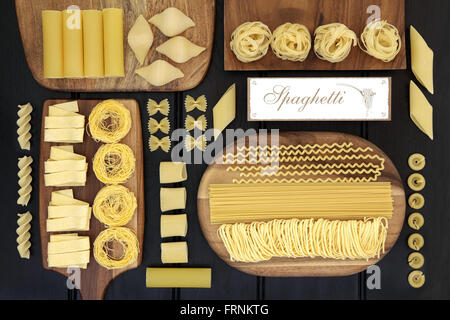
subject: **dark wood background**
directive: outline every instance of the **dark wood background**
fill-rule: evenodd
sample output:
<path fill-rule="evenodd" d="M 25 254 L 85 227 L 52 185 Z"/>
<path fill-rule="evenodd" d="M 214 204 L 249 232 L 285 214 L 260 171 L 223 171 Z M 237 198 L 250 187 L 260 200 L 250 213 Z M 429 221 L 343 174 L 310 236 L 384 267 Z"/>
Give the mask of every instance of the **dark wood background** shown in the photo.
<path fill-rule="evenodd" d="M 143 128 L 148 120 L 144 108 L 147 98 L 158 100 L 168 98 L 175 111 L 171 113 L 173 127 L 182 127 L 184 120 L 183 100 L 186 94 L 195 96 L 206 94 L 211 106 L 232 83 L 237 83 L 237 118 L 232 126 L 238 128 L 277 128 L 284 130 L 338 131 L 358 135 L 368 139 L 385 151 L 394 162 L 404 181 L 411 172 L 406 164 L 410 153 L 420 152 L 427 156 L 427 166 L 423 173 L 427 179 L 427 186 L 423 193 L 427 203 L 423 210 L 426 222 L 421 232 L 425 238 L 425 247 L 421 250 L 427 260 L 423 269 L 427 280 L 423 289 L 413 289 L 408 285 L 407 276 L 411 270 L 407 264 L 408 248 L 406 242 L 411 230 L 405 225 L 398 242 L 389 255 L 378 264 L 381 269 L 381 290 L 368 290 L 365 285 L 366 273 L 342 278 L 290 278 L 286 279 L 253 277 L 230 268 L 213 253 L 201 233 L 196 212 L 196 191 L 206 165 L 191 165 L 188 169 L 189 176 L 187 213 L 189 217 L 189 230 L 187 238 L 189 246 L 190 266 L 209 266 L 213 268 L 213 289 L 145 289 L 145 267 L 160 265 L 159 237 L 159 206 L 147 206 L 147 220 L 143 262 L 141 267 L 123 274 L 113 281 L 107 290 L 105 299 L 282 299 L 425 299 L 450 298 L 450 214 L 448 206 L 450 198 L 450 160 L 448 125 L 450 121 L 450 74 L 449 43 L 446 39 L 450 24 L 447 14 L 450 10 L 450 0 L 406 0 L 406 27 L 413 23 L 435 51 L 435 67 L 436 95 L 428 97 L 435 109 L 435 142 L 431 141 L 417 129 L 409 118 L 408 87 L 412 75 L 411 71 L 330 72 L 223 72 L 223 0 L 218 0 L 214 49 L 211 67 L 204 81 L 196 88 L 188 92 L 178 93 L 83 94 L 53 92 L 40 87 L 32 77 L 26 63 L 18 29 L 13 1 L 0 1 L 2 44 L 0 55 L 1 68 L 0 79 L 0 100 L 1 186 L 0 241 L 3 261 L 0 265 L 0 299 L 66 299 L 74 297 L 74 293 L 67 290 L 65 277 L 42 269 L 38 224 L 37 177 L 40 123 L 43 102 L 47 99 L 74 99 L 135 98 L 141 105 Z M 393 121 L 377 123 L 346 122 L 300 123 L 250 123 L 246 121 L 246 78 L 250 76 L 393 76 L 392 103 Z M 32 155 L 35 161 L 33 168 L 33 196 L 28 209 L 33 213 L 31 261 L 20 260 L 16 250 L 16 214 L 24 210 L 16 205 L 17 191 L 17 158 L 26 154 L 19 149 L 16 132 L 17 106 L 30 101 L 35 107 L 32 123 Z M 158 167 L 160 161 L 169 159 L 169 154 L 144 152 L 146 203 L 154 202 L 159 196 Z M 212 111 L 208 110 L 208 122 L 212 124 Z M 144 131 L 144 139 L 148 139 L 148 133 Z"/>

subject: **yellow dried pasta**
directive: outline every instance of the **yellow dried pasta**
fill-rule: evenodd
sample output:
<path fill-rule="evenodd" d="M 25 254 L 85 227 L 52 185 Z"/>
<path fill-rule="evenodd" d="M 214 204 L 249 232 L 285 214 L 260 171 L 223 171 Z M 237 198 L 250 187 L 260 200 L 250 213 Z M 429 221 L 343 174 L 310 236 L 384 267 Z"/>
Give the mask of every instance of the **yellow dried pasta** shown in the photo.
<path fill-rule="evenodd" d="M 360 37 L 361 41 L 359 44 L 361 50 L 374 57 L 385 62 L 389 62 L 395 59 L 402 47 L 402 41 L 398 29 L 384 20 L 374 20 L 366 26 Z"/>
<path fill-rule="evenodd" d="M 246 22 L 237 27 L 232 34 L 231 39 L 230 46 L 236 57 L 240 61 L 246 63 L 256 61 L 265 56 L 268 50 L 272 38 L 272 34 L 268 26 L 258 20 L 254 22 Z"/>
<path fill-rule="evenodd" d="M 135 195 L 126 187 L 119 185 L 110 185 L 112 186 L 107 186 L 101 189 L 96 196 L 92 207 L 94 215 L 98 220 L 108 226 L 115 227 L 125 226 L 132 218 L 137 207 L 137 201 Z"/>
<path fill-rule="evenodd" d="M 18 196 L 17 204 L 23 206 L 27 206 L 29 202 L 31 197 L 32 187 L 31 182 L 32 184 L 32 175 L 31 177 L 32 170 L 31 165 L 33 162 L 32 156 L 25 156 L 20 158 L 18 162 L 18 169 L 19 167 L 18 176 L 19 180 L 18 183 L 20 187 L 18 191 L 19 198 Z"/>
<path fill-rule="evenodd" d="M 17 241 L 17 248 L 19 255 L 22 259 L 30 259 L 30 250 L 31 244 L 30 240 L 31 236 L 30 232 L 31 226 L 32 216 L 29 211 L 25 213 L 23 214 L 18 214 L 19 217 L 17 222 L 18 226 L 16 230 L 17 236 L 18 234 Z"/>
<path fill-rule="evenodd" d="M 124 144 L 114 143 L 116 144 L 107 144 L 100 147 L 94 157 L 93 164 L 93 169 L 97 179 L 106 184 L 114 184 L 123 183 L 129 179 L 135 170 L 135 157 L 131 148 Z"/>
<path fill-rule="evenodd" d="M 202 112 L 206 112 L 208 104 L 207 101 L 205 94 L 201 96 L 196 99 L 189 95 L 187 95 L 185 101 L 185 106 L 186 112 L 191 112 L 197 109 Z"/>
<path fill-rule="evenodd" d="M 158 103 L 152 99 L 149 99 L 147 105 L 147 111 L 150 116 L 152 116 L 158 113 L 158 112 L 162 114 L 163 115 L 168 116 L 170 111 L 170 106 L 168 98 L 163 100 L 159 103 Z"/>
<path fill-rule="evenodd" d="M 30 130 L 31 132 L 31 123 L 30 125 L 31 118 L 31 114 L 33 110 L 32 104 L 28 103 L 25 105 L 19 105 L 18 108 L 19 108 L 18 115 L 19 118 L 17 122 L 18 129 L 17 131 L 19 144 L 22 150 L 30 150 L 30 141 L 32 136 Z"/>
<path fill-rule="evenodd" d="M 125 267 L 136 262 L 139 254 L 139 242 L 135 234 L 131 229 L 123 227 L 112 227 L 103 231 L 99 234 L 94 242 L 94 248 L 93 253 L 95 259 L 99 264 L 107 269 L 116 269 Z M 113 242 L 120 245 L 122 250 L 119 250 L 121 256 L 114 256 L 115 250 L 110 247 Z"/>
<path fill-rule="evenodd" d="M 340 23 L 332 23 L 318 27 L 315 31 L 314 51 L 319 59 L 328 61 L 332 63 L 337 63 L 346 59 L 350 53 L 352 47 L 357 46 L 358 40 L 356 34 L 346 26 Z"/>
<path fill-rule="evenodd" d="M 277 57 L 283 60 L 303 62 L 308 56 L 311 49 L 311 36 L 309 31 L 306 26 L 299 24 L 286 23 L 276 28 L 273 33 L 271 41 L 271 46 L 272 50 Z"/>
<path fill-rule="evenodd" d="M 218 236 L 223 242 L 231 261 L 251 263 L 265 261 L 277 257 L 300 258 L 326 258 L 343 260 L 348 259 L 363 259 L 367 260 L 381 256 L 385 251 L 385 244 L 387 236 L 388 222 L 386 218 L 375 218 L 377 219 L 353 220 L 345 221 L 337 220 L 315 219 L 301 220 L 297 219 L 283 220 L 272 220 L 268 222 L 254 222 L 250 224 L 239 223 L 221 225 L 218 230 Z"/>
<path fill-rule="evenodd" d="M 196 119 L 193 117 L 189 115 L 187 115 L 185 121 L 185 128 L 187 131 L 191 131 L 195 129 L 202 130 L 200 131 L 205 131 L 207 127 L 207 120 L 205 115 L 202 115 Z"/>
<path fill-rule="evenodd" d="M 163 133 L 168 134 L 170 130 L 170 122 L 168 118 L 166 117 L 164 117 L 159 123 L 156 119 L 152 118 L 149 119 L 148 128 L 150 134 L 153 134 L 159 131 L 160 131 Z"/>
<path fill-rule="evenodd" d="M 106 100 L 98 104 L 91 112 L 89 118 L 89 130 L 94 140 L 98 142 L 100 141 L 106 143 L 116 143 L 123 139 L 130 131 L 132 123 L 131 114 L 129 110 L 121 103 L 119 101 L 110 99 L 111 100 Z"/>

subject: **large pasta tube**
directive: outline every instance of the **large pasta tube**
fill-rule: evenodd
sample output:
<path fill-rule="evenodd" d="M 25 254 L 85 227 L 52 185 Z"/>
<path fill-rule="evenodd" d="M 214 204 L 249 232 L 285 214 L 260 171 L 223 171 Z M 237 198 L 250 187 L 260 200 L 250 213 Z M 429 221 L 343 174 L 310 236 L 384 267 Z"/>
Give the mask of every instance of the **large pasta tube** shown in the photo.
<path fill-rule="evenodd" d="M 160 201 L 161 211 L 163 212 L 180 209 L 185 209 L 186 205 L 186 196 L 187 196 L 185 188 L 161 188 L 160 195 Z"/>
<path fill-rule="evenodd" d="M 44 78 L 63 78 L 64 74 L 63 60 L 63 42 L 62 19 L 62 15 L 61 11 L 49 10 L 44 10 L 42 13 L 43 48 L 43 58 Z"/>
<path fill-rule="evenodd" d="M 69 9 L 62 12 L 63 29 L 64 67 L 64 78 L 82 78 L 84 75 L 84 64 L 82 19 L 81 10 L 77 9 Z"/>
<path fill-rule="evenodd" d="M 188 226 L 187 221 L 187 214 L 182 214 L 178 215 L 161 215 L 161 238 L 172 237 L 185 237 L 187 233 Z"/>
<path fill-rule="evenodd" d="M 104 76 L 104 63 L 103 40 L 103 16 L 101 11 L 97 10 L 83 10 L 82 14 L 83 24 L 84 57 L 84 73 L 85 77 L 94 78 L 99 78 Z"/>
<path fill-rule="evenodd" d="M 124 59 L 123 36 L 123 9 L 111 8 L 103 10 L 104 43 L 105 74 L 106 77 L 122 77 L 125 75 L 124 68 Z"/>
<path fill-rule="evenodd" d="M 147 288 L 211 288 L 211 279 L 212 277 L 210 268 L 147 268 L 146 273 L 146 284 Z"/>
<path fill-rule="evenodd" d="M 168 243 L 161 243 L 161 260 L 163 264 L 170 263 L 188 263 L 188 251 L 187 242 L 172 242 Z"/>
<path fill-rule="evenodd" d="M 187 180 L 187 177 L 186 164 L 182 162 L 161 162 L 160 165 L 160 183 L 162 184 L 175 183 L 181 182 Z"/>

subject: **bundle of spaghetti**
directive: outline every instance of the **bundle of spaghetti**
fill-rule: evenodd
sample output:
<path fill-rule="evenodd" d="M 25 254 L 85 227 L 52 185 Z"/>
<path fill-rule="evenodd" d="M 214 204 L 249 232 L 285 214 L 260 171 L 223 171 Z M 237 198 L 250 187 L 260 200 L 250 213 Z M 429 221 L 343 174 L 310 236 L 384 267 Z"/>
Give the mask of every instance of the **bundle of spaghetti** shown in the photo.
<path fill-rule="evenodd" d="M 385 62 L 392 61 L 397 56 L 401 49 L 402 45 L 402 41 L 398 29 L 394 26 L 383 20 L 375 20 L 366 26 L 361 36 L 361 41 L 359 44 L 361 50 L 372 56 Z"/>
<path fill-rule="evenodd" d="M 115 144 L 107 144 L 100 147 L 94 157 L 93 164 L 93 169 L 97 179 L 106 184 L 115 184 L 122 183 L 129 179 L 134 172 L 135 168 L 135 158 L 132 150 L 126 145 L 117 143 Z"/>
<path fill-rule="evenodd" d="M 89 130 L 94 140 L 98 142 L 100 141 L 106 143 L 116 143 L 123 139 L 130 131 L 132 122 L 130 111 L 120 102 L 110 99 L 112 100 L 106 100 L 98 104 L 92 111 L 89 117 Z"/>
<path fill-rule="evenodd" d="M 94 256 L 97 262 L 102 266 L 108 269 L 116 269 L 125 267 L 133 263 L 137 260 L 139 252 L 139 243 L 135 234 L 131 229 L 123 227 L 113 227 L 105 230 L 100 233 L 94 242 Z M 117 256 L 117 252 L 119 252 L 120 256 Z"/>
<path fill-rule="evenodd" d="M 344 260 L 349 259 L 353 260 L 360 259 L 368 260 L 377 257 L 385 253 L 385 244 L 387 235 L 388 223 L 386 218 L 381 217 L 377 218 L 366 218 L 362 220 L 351 220 L 347 221 L 319 219 L 308 219 L 272 220 L 268 222 L 254 222 L 250 224 L 239 223 L 221 225 L 218 230 L 218 236 L 222 239 L 231 261 L 248 262 L 257 262 L 270 260 L 275 257 L 300 258 L 327 258 Z"/>
<path fill-rule="evenodd" d="M 137 207 L 137 201 L 135 195 L 126 187 L 119 185 L 112 185 L 102 188 L 97 194 L 93 204 L 93 211 L 95 216 L 98 220 L 106 225 L 114 227 L 126 225 L 132 218 Z"/>
<path fill-rule="evenodd" d="M 209 189 L 210 219 L 212 224 L 243 222 L 263 221 L 275 219 L 303 218 L 356 219 L 367 217 L 392 217 L 393 207 L 393 202 L 390 183 L 322 183 L 268 184 L 264 183 L 254 184 L 210 184 Z"/>

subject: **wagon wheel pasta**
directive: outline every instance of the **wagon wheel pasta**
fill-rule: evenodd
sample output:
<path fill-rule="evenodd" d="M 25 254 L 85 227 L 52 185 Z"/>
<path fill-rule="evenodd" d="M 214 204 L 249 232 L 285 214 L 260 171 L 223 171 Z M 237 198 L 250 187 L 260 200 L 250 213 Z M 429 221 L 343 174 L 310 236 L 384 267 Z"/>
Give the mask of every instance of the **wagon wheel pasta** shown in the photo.
<path fill-rule="evenodd" d="M 401 37 L 397 28 L 386 21 L 375 20 L 368 24 L 361 35 L 359 45 L 361 50 L 374 57 L 385 62 L 390 62 L 397 56 L 401 49 L 402 45 Z"/>
<path fill-rule="evenodd" d="M 302 258 L 307 257 L 314 258 L 318 257 L 345 260 L 346 259 L 369 259 L 378 257 L 385 252 L 385 243 L 387 235 L 388 223 L 386 218 L 342 221 L 338 220 L 311 219 L 303 220 L 296 219 L 284 220 L 273 220 L 269 222 L 255 222 L 248 224 L 241 223 L 221 225 L 218 230 L 218 236 L 222 240 L 229 255 L 231 261 L 248 262 L 246 263 L 266 261 L 276 257 Z"/>
<path fill-rule="evenodd" d="M 98 220 L 106 225 L 113 227 L 124 226 L 131 220 L 137 207 L 137 201 L 135 195 L 130 190 L 123 186 L 119 185 L 112 185 L 102 188 L 98 193 L 93 204 L 93 213 Z"/>
<path fill-rule="evenodd" d="M 99 148 L 99 149 L 95 155 L 93 162 L 93 169 L 97 179 L 106 184 L 114 184 L 126 182 L 134 172 L 135 168 L 135 158 L 133 152 L 127 145 L 121 144 L 106 144 Z"/>
<path fill-rule="evenodd" d="M 128 228 L 122 227 L 112 227 L 101 232 L 96 239 L 94 243 L 94 256 L 97 262 L 102 266 L 108 269 L 116 269 L 125 267 L 133 263 L 137 260 L 139 252 L 139 242 L 134 232 Z M 119 257 L 115 257 L 113 251 L 115 251 L 112 247 L 117 244 L 121 246 L 121 254 Z"/>
<path fill-rule="evenodd" d="M 333 23 L 318 27 L 315 31 L 314 51 L 319 59 L 328 61 L 334 63 L 340 62 L 346 59 L 350 53 L 352 47 L 356 46 L 358 41 L 356 34 L 345 25 L 338 23 Z"/>
<path fill-rule="evenodd" d="M 265 56 L 268 50 L 272 38 L 272 34 L 268 26 L 258 21 L 254 22 L 247 22 L 241 25 L 232 33 L 230 46 L 239 61 L 246 63 L 256 61 Z"/>
<path fill-rule="evenodd" d="M 311 36 L 309 31 L 306 26 L 299 24 L 286 23 L 278 27 L 273 33 L 271 44 L 272 50 L 277 57 L 283 60 L 298 61 L 303 62 L 308 57 L 311 47 Z"/>
<path fill-rule="evenodd" d="M 130 111 L 121 103 L 115 100 L 107 100 L 98 104 L 92 111 L 89 117 L 89 129 L 93 139 L 99 141 L 106 143 L 117 143 L 127 135 L 131 128 L 131 123 L 132 123 Z"/>

